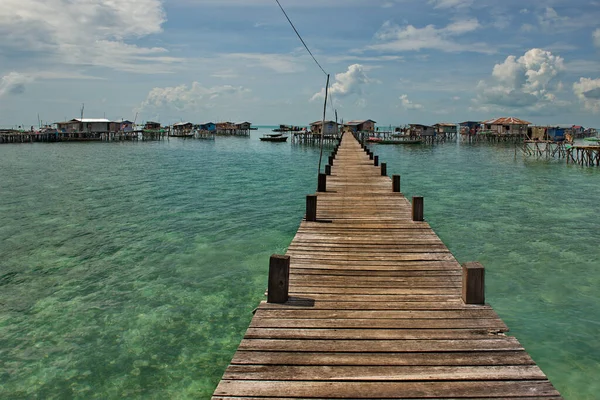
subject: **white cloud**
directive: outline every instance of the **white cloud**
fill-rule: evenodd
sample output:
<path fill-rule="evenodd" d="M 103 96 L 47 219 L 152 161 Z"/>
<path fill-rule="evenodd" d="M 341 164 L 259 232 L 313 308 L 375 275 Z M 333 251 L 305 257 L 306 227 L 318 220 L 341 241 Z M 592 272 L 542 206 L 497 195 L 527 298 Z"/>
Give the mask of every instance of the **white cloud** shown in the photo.
<path fill-rule="evenodd" d="M 460 8 L 467 7 L 473 4 L 473 0 L 430 0 L 429 3 L 435 6 L 434 7 L 434 8 L 439 9 L 456 8 Z"/>
<path fill-rule="evenodd" d="M 512 55 L 507 57 L 503 63 L 495 65 L 492 72 L 492 79 L 488 81 L 480 81 L 477 87 L 478 95 L 475 101 L 479 104 L 496 105 L 506 107 L 528 107 L 539 110 L 548 106 L 563 103 L 556 100 L 556 93 L 561 91 L 562 83 L 556 78 L 565 70 L 564 61 L 561 57 L 553 55 L 551 52 L 539 49 L 531 49 L 522 56 L 518 58 Z"/>
<path fill-rule="evenodd" d="M 218 105 L 222 105 L 230 101 L 235 98 L 241 99 L 251 91 L 241 86 L 235 87 L 230 85 L 226 85 L 208 88 L 201 85 L 197 82 L 193 82 L 191 86 L 183 85 L 173 87 L 153 88 L 142 103 L 140 109 L 141 111 L 150 112 L 159 110 L 196 111 L 210 109 Z"/>
<path fill-rule="evenodd" d="M 375 39 L 381 42 L 367 47 L 366 50 L 372 50 L 386 52 L 418 51 L 422 49 L 433 49 L 448 52 L 470 52 L 491 53 L 495 52 L 490 47 L 482 43 L 460 43 L 456 41 L 456 37 L 475 31 L 481 27 L 477 19 L 469 19 L 454 22 L 443 28 L 437 28 L 433 25 L 428 25 L 422 28 L 418 28 L 412 25 L 399 26 L 386 21 L 375 36 Z"/>
<path fill-rule="evenodd" d="M 599 48 L 600 48 L 600 28 L 599 28 L 595 30 L 592 35 L 594 41 L 594 45 Z"/>
<path fill-rule="evenodd" d="M 129 41 L 161 32 L 161 27 L 165 20 L 165 14 L 160 0 L 97 1 L 87 0 L 82 1 L 62 0 L 3 0 L 0 9 L 0 36 L 3 37 L 0 47 L 14 51 L 24 51 L 36 53 L 47 61 L 74 64 L 102 66 L 122 70 L 148 72 L 148 63 L 159 64 L 170 64 L 176 60 L 171 57 L 165 57 L 166 49 L 139 47 Z"/>
<path fill-rule="evenodd" d="M 573 84 L 573 90 L 576 95 L 584 105 L 586 109 L 590 110 L 596 113 L 600 111 L 600 79 L 582 78 L 578 81 Z"/>
<path fill-rule="evenodd" d="M 282 54 L 254 53 L 231 53 L 223 55 L 223 58 L 237 61 L 242 60 L 249 61 L 245 65 L 249 67 L 259 67 L 266 68 L 278 73 L 292 73 L 304 71 L 306 69 L 298 57 Z"/>
<path fill-rule="evenodd" d="M 420 110 L 424 108 L 423 105 L 410 101 L 407 94 L 402 94 L 399 98 L 401 101 L 401 106 L 406 110 Z"/>
<path fill-rule="evenodd" d="M 346 97 L 353 94 L 362 95 L 364 86 L 371 83 L 375 83 L 377 81 L 371 79 L 366 75 L 364 66 L 360 64 L 354 64 L 349 66 L 346 72 L 335 74 L 335 81 L 331 86 L 329 90 L 329 94 L 336 98 Z M 325 94 L 325 90 L 324 88 L 320 91 L 312 96 L 311 101 L 321 98 L 324 98 Z"/>
<path fill-rule="evenodd" d="M 0 97 L 11 94 L 22 94 L 25 90 L 25 85 L 33 81 L 33 77 L 16 72 L 11 72 L 4 76 L 0 80 Z"/>

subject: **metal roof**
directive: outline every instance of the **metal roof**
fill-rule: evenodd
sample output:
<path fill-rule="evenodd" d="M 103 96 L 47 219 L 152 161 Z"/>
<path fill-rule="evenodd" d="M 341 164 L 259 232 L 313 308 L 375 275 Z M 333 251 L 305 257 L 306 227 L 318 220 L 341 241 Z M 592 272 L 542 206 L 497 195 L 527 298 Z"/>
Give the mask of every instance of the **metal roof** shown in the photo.
<path fill-rule="evenodd" d="M 527 121 L 518 118 L 512 117 L 502 117 L 500 118 L 493 119 L 486 121 L 484 121 L 483 124 L 494 125 L 530 125 L 531 123 Z"/>
<path fill-rule="evenodd" d="M 369 119 L 367 120 L 353 120 L 349 121 L 344 125 L 359 125 L 369 121 L 371 122 L 376 123 L 376 121 Z"/>
<path fill-rule="evenodd" d="M 316 125 L 320 125 L 324 122 L 322 121 L 316 121 L 310 124 L 312 126 Z M 328 124 L 334 124 L 337 122 L 330 120 L 326 120 L 325 123 Z"/>
<path fill-rule="evenodd" d="M 105 118 L 82 118 L 84 119 L 78 118 L 76 118 L 72 120 L 75 121 L 83 123 L 108 123 L 113 122 Z"/>

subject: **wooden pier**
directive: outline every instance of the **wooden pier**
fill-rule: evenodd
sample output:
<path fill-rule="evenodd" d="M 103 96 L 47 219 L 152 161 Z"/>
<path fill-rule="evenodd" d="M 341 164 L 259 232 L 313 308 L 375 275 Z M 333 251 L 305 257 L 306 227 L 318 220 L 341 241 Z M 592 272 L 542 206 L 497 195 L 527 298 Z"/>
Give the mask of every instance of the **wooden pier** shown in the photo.
<path fill-rule="evenodd" d="M 460 265 L 423 218 L 423 197 L 414 197 L 412 205 L 401 193 L 400 176 L 387 177 L 387 165 L 371 152 L 366 153 L 354 137 L 345 133 L 340 145 L 336 147 L 324 174 L 319 174 L 318 194 L 307 196 L 307 213 L 285 256 L 272 256 L 270 264 L 268 301 L 260 304 L 238 349 L 213 395 L 213 399 L 306 398 L 330 399 L 403 398 L 417 399 L 480 398 L 557 399 L 562 398 L 515 337 L 505 336 L 508 329 L 492 308 L 484 303 L 483 267 L 478 262 Z"/>
<path fill-rule="evenodd" d="M 568 163 L 578 164 L 584 166 L 600 166 L 600 145 L 584 145 L 582 146 L 574 146 L 568 149 L 566 157 Z"/>

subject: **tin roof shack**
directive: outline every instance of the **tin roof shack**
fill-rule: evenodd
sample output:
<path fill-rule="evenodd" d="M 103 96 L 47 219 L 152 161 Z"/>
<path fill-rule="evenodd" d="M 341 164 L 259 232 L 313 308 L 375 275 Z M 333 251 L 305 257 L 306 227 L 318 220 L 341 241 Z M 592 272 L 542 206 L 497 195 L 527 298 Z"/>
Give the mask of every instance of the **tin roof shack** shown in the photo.
<path fill-rule="evenodd" d="M 461 136 L 462 135 L 474 134 L 480 129 L 481 123 L 481 121 L 465 121 L 460 123 L 459 122 Z"/>
<path fill-rule="evenodd" d="M 56 124 L 59 132 L 70 133 L 80 132 L 91 133 L 101 133 L 110 132 L 111 122 L 110 120 L 104 118 L 100 119 L 84 118 L 85 119 L 77 118 L 69 121 L 63 122 L 57 122 Z"/>
<path fill-rule="evenodd" d="M 324 129 L 322 126 L 324 121 L 317 121 L 310 124 L 310 131 L 316 134 L 321 134 L 321 133 L 325 136 L 334 136 L 338 134 L 339 124 L 334 121 L 325 121 Z"/>
<path fill-rule="evenodd" d="M 367 132 L 372 133 L 375 131 L 375 127 L 376 121 L 370 119 L 366 120 L 353 120 L 348 122 L 343 125 L 345 129 L 349 130 L 351 132 Z"/>
<path fill-rule="evenodd" d="M 409 127 L 409 131 L 411 136 L 430 137 L 434 137 L 436 134 L 436 130 L 431 126 L 420 124 L 410 124 Z"/>
<path fill-rule="evenodd" d="M 531 123 L 527 121 L 520 119 L 512 117 L 503 117 L 489 120 L 482 123 L 484 125 L 485 129 L 490 131 L 494 134 L 505 135 L 527 135 L 528 127 Z"/>
<path fill-rule="evenodd" d="M 571 133 L 571 128 L 558 126 L 554 126 L 556 127 L 547 127 L 546 132 L 548 139 L 554 142 L 562 142 L 566 139 L 566 135 Z"/>
<path fill-rule="evenodd" d="M 151 121 L 147 121 L 144 126 L 144 129 L 147 130 L 157 130 L 161 128 L 161 124 L 157 122 Z"/>
<path fill-rule="evenodd" d="M 250 130 L 251 126 L 251 123 L 249 122 L 240 122 L 242 123 L 237 123 L 235 124 L 237 129 L 240 130 Z"/>
<path fill-rule="evenodd" d="M 124 121 L 118 122 L 119 126 L 119 130 L 125 132 L 129 132 L 133 131 L 134 127 L 133 128 L 134 123 L 132 121 L 126 120 L 122 120 Z"/>
<path fill-rule="evenodd" d="M 438 123 L 433 126 L 437 133 L 442 134 L 456 134 L 457 132 L 457 124 L 451 123 Z"/>
<path fill-rule="evenodd" d="M 208 123 L 203 123 L 199 125 L 198 129 L 204 131 L 215 132 L 216 130 L 216 124 L 212 122 L 206 122 Z"/>

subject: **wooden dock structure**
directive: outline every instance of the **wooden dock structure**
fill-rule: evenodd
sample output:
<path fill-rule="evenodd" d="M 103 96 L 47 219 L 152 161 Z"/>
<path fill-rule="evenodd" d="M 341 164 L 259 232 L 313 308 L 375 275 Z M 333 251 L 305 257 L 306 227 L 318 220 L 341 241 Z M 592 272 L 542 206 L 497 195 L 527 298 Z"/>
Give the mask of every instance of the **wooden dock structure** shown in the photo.
<path fill-rule="evenodd" d="M 349 134 L 345 134 L 329 159 L 325 174 L 319 174 L 318 194 L 307 196 L 307 213 L 285 255 L 270 257 L 268 300 L 260 304 L 239 347 L 213 395 L 213 399 L 309 398 L 314 399 L 386 399 L 390 398 L 431 399 L 466 398 L 561 399 L 560 395 L 515 337 L 506 336 L 507 327 L 492 308 L 484 303 L 483 267 L 478 263 L 460 264 L 423 218 L 423 197 L 414 197 L 412 205 L 401 192 L 399 175 L 387 177 L 387 166 Z"/>

